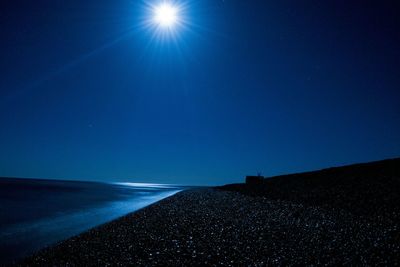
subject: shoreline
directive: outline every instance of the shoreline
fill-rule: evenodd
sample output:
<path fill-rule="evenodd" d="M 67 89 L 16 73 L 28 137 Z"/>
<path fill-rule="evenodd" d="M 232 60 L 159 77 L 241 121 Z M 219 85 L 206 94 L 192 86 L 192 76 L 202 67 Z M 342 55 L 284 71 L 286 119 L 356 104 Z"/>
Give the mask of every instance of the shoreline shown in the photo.
<path fill-rule="evenodd" d="M 16 266 L 35 266 L 68 265 L 77 266 L 83 264 L 153 266 L 221 265 L 232 266 L 242 265 L 261 266 L 267 265 L 320 264 L 334 265 L 339 264 L 379 264 L 398 263 L 397 251 L 390 248 L 396 245 L 395 240 L 390 239 L 395 230 L 382 227 L 343 210 L 330 210 L 321 207 L 259 197 L 248 196 L 237 192 L 222 191 L 217 189 L 199 189 L 185 190 L 118 219 L 97 227 L 46 249 L 16 264 Z"/>
<path fill-rule="evenodd" d="M 132 187 L 127 187 L 130 191 L 126 192 L 125 189 L 121 189 L 119 198 L 103 202 L 94 203 L 90 206 L 86 202 L 82 200 L 82 206 L 77 206 L 72 209 L 59 214 L 54 212 L 49 215 L 29 220 L 1 226 L 0 237 L 3 237 L 0 243 L 0 266 L 8 265 L 22 260 L 27 257 L 44 249 L 48 248 L 100 226 L 106 224 L 126 215 L 146 207 L 163 199 L 173 195 L 183 190 L 177 188 L 173 189 L 150 191 L 150 193 L 142 191 L 138 193 L 133 191 L 138 188 Z M 71 197 L 64 199 L 72 201 Z M 55 207 L 61 203 L 56 202 Z M 125 197 L 128 193 L 132 196 Z M 33 209 L 36 206 L 32 204 Z M 95 197 L 92 193 L 91 197 Z"/>

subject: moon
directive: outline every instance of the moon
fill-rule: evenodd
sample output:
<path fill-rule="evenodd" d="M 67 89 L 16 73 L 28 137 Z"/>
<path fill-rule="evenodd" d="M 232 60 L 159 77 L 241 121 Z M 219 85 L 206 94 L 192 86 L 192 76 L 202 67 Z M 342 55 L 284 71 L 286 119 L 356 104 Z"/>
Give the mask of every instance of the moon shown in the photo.
<path fill-rule="evenodd" d="M 164 28 L 170 29 L 174 27 L 177 23 L 179 19 L 178 8 L 170 3 L 164 2 L 154 7 L 153 14 L 153 20 L 159 27 Z"/>

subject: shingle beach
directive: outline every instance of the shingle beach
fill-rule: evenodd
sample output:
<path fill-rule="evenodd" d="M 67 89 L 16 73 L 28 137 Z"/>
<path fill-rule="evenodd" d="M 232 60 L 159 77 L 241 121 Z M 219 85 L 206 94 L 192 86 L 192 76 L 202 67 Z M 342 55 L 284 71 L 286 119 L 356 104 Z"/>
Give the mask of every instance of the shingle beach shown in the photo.
<path fill-rule="evenodd" d="M 271 198 L 266 194 L 249 194 L 240 190 L 245 185 L 237 185 L 236 188 L 211 188 L 187 190 L 138 211 L 48 248 L 19 263 L 20 266 L 199 266 L 276 266 L 299 265 L 399 265 L 400 239 L 398 217 L 398 203 L 393 203 L 380 211 L 361 213 L 339 205 L 327 205 L 317 201 L 303 201 L 299 199 L 280 198 L 274 193 Z M 386 192 L 387 198 L 381 201 L 390 203 L 398 198 L 395 178 Z M 373 190 L 384 190 L 384 186 Z"/>

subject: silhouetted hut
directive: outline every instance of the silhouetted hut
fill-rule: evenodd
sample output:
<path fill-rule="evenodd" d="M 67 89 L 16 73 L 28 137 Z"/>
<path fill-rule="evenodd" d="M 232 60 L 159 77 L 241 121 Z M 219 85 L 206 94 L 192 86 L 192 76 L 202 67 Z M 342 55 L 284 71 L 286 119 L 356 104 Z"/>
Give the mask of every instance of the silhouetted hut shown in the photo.
<path fill-rule="evenodd" d="M 246 176 L 246 184 L 251 185 L 255 185 L 262 184 L 264 180 L 264 177 L 260 175 L 256 176 Z"/>

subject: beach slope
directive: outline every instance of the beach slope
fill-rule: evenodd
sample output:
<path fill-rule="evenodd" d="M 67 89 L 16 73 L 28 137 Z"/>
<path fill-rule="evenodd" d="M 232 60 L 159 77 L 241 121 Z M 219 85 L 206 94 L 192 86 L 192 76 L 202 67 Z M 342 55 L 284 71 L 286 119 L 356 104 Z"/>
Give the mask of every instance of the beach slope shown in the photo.
<path fill-rule="evenodd" d="M 396 160 L 373 165 L 354 166 L 349 169 L 329 169 L 316 174 L 308 173 L 295 176 L 275 178 L 254 189 L 243 184 L 211 189 L 197 189 L 184 191 L 122 218 L 96 228 L 44 250 L 18 264 L 24 266 L 130 265 L 135 266 L 251 266 L 280 265 L 392 265 L 399 264 L 400 240 L 398 217 L 399 203 L 394 203 L 399 197 L 398 189 L 399 183 L 398 171 L 400 163 Z"/>

